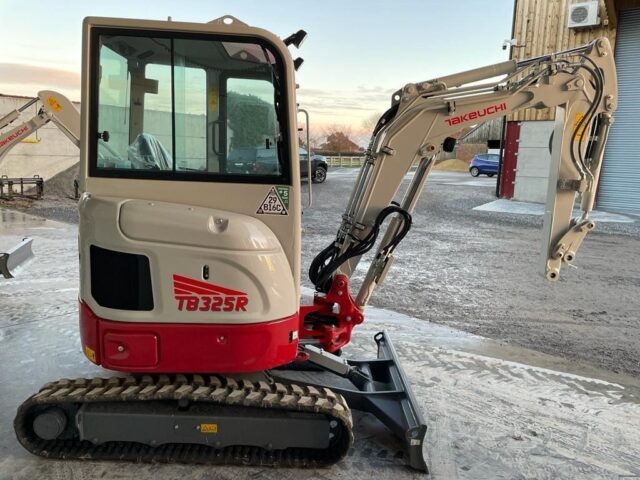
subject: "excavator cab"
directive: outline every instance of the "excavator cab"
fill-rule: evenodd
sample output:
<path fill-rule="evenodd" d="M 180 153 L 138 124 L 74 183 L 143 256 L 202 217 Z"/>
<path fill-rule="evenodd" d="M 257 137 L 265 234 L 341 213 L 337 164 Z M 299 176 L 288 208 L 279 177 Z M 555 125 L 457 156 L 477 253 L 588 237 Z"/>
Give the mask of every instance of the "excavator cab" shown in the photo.
<path fill-rule="evenodd" d="M 84 352 L 93 362 L 121 371 L 231 373 L 262 370 L 292 361 L 297 353 L 300 244 L 300 190 L 297 136 L 294 67 L 285 43 L 271 33 L 247 26 L 231 16 L 205 24 L 88 18 L 84 25 L 84 55 L 81 190 L 85 192 L 80 201 L 81 319 Z"/>

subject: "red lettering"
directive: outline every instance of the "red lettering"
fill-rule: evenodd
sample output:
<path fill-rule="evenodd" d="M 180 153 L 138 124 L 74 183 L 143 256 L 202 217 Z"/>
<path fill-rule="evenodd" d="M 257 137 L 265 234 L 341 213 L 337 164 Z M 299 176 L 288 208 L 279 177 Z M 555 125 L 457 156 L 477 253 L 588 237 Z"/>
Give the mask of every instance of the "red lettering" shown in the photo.
<path fill-rule="evenodd" d="M 211 302 L 211 297 L 209 297 L 203 296 L 202 298 L 201 296 L 202 304 L 199 309 L 201 311 L 209 311 Z"/>
<path fill-rule="evenodd" d="M 9 135 L 6 139 L 0 141 L 0 147 L 1 147 L 11 142 L 16 139 L 21 135 L 26 132 L 29 131 L 29 126 L 25 125 L 17 130 L 13 133 Z"/>
<path fill-rule="evenodd" d="M 217 296 L 218 297 L 213 297 L 213 299 L 211 307 L 211 311 L 213 311 L 217 312 L 221 311 L 221 307 L 223 302 L 223 297 Z"/>
<path fill-rule="evenodd" d="M 184 303 L 186 299 L 185 297 L 176 297 L 176 298 L 178 301 L 178 310 L 181 311 L 182 311 L 184 307 Z"/>
<path fill-rule="evenodd" d="M 507 107 L 505 102 L 498 104 L 483 108 L 483 109 L 470 112 L 450 118 L 445 119 L 445 121 L 449 126 L 453 126 L 470 120 L 474 120 L 485 116 L 494 114 L 500 111 L 506 111 Z"/>
<path fill-rule="evenodd" d="M 224 298 L 224 302 L 223 311 L 225 312 L 229 312 L 234 310 L 234 308 L 236 297 L 226 297 Z"/>
<path fill-rule="evenodd" d="M 235 307 L 235 311 L 246 311 L 246 307 L 248 303 L 248 297 L 244 296 L 240 296 L 242 297 L 238 297 L 236 303 Z"/>
<path fill-rule="evenodd" d="M 187 310 L 185 311 L 220 312 L 245 311 L 249 301 L 246 293 L 210 283 L 176 274 L 173 274 L 174 279 L 175 297 L 178 303 L 177 307 L 179 311 Z"/>
<path fill-rule="evenodd" d="M 198 297 L 188 297 L 187 299 L 186 306 L 186 310 L 189 311 L 196 311 L 198 307 L 199 299 Z"/>
<path fill-rule="evenodd" d="M 194 295 L 190 296 L 183 295 L 175 297 L 178 303 L 178 311 L 207 311 L 220 312 L 245 311 L 248 304 L 248 296 L 208 296 L 204 295 L 198 296 Z"/>

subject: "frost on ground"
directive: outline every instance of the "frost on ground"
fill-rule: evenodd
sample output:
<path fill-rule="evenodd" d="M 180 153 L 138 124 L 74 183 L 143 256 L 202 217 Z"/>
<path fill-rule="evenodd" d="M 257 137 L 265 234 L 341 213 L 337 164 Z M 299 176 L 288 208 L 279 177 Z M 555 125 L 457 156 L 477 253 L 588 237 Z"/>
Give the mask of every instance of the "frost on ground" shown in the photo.
<path fill-rule="evenodd" d="M 502 359 L 506 348 L 495 342 L 385 310 L 369 308 L 366 322 L 356 330 L 353 343 L 345 349 L 346 356 L 364 358 L 376 356 L 373 335 L 384 328 L 394 343 L 426 421 L 428 432 L 424 452 L 434 479 L 616 479 L 640 475 L 640 394 L 638 387 L 608 379 L 607 375 L 588 377 L 563 371 L 575 368 L 571 362 L 557 363 L 552 370 L 541 364 L 537 353 L 518 349 L 508 354 L 519 361 Z M 13 232 L 17 237 L 25 233 L 35 238 L 39 263 L 29 265 L 16 283 L 0 283 L 0 296 L 7 316 L 0 324 L 0 366 L 0 415 L 0 480 L 44 478 L 196 479 L 231 479 L 252 478 L 282 480 L 314 479 L 380 479 L 429 478 L 405 467 L 400 443 L 374 418 L 354 412 L 356 443 L 344 460 L 329 469 L 311 470 L 216 467 L 192 465 L 141 465 L 113 462 L 67 462 L 42 460 L 25 452 L 14 438 L 12 422 L 16 407 L 43 384 L 54 379 L 112 375 L 88 362 L 81 352 L 77 320 L 77 269 L 68 267 L 76 261 L 76 227 L 34 220 L 30 227 Z"/>

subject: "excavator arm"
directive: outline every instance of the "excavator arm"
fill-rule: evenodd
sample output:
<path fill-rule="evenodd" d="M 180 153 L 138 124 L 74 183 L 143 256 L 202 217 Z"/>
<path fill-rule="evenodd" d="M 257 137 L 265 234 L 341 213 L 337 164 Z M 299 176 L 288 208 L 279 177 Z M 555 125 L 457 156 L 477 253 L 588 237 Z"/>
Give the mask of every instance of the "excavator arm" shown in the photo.
<path fill-rule="evenodd" d="M 588 215 L 593 207 L 606 140 L 617 98 L 616 72 L 612 50 L 606 37 L 585 46 L 520 62 L 509 61 L 416 84 L 409 84 L 393 94 L 391 107 L 381 118 L 374 132 L 335 241 L 315 258 L 310 270 L 310 277 L 319 292 L 329 292 L 335 278 L 348 279 L 354 271 L 362 255 L 372 248 L 387 217 L 391 218 L 355 300 L 356 308 L 363 309 L 377 285 L 381 284 L 393 261 L 393 251 L 410 227 L 411 217 L 429 172 L 442 149 L 451 151 L 455 143 L 453 136 L 463 128 L 526 108 L 556 107 L 557 111 L 552 148 L 548 196 L 545 210 L 543 251 L 544 271 L 547 279 L 557 281 L 562 263 L 572 264 L 583 238 L 595 225 Z M 392 203 L 404 178 L 414 164 L 418 164 L 400 202 Z M 573 211 L 577 196 L 581 194 L 581 216 L 573 219 Z M 498 76 L 504 77 L 496 81 L 490 80 Z"/>
<path fill-rule="evenodd" d="M 13 127 L 4 133 L 0 133 L 0 161 L 18 143 L 51 121 L 79 148 L 80 142 L 80 114 L 67 97 L 55 91 L 46 90 L 38 92 L 38 98 L 32 99 L 24 105 L 0 118 L 0 130 L 11 125 L 20 118 L 23 111 L 40 100 L 41 106 L 36 115 L 30 119 Z"/>

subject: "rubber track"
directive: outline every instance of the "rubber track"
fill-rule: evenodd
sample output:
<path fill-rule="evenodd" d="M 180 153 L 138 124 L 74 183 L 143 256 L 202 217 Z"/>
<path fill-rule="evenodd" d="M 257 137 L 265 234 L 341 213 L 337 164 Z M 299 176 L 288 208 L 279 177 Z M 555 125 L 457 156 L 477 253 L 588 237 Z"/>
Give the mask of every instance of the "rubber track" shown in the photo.
<path fill-rule="evenodd" d="M 19 407 L 13 424 L 19 442 L 30 452 L 41 457 L 58 459 L 115 460 L 141 462 L 183 463 L 299 467 L 320 467 L 334 464 L 344 457 L 353 442 L 353 426 L 351 414 L 344 398 L 328 389 L 290 384 L 258 382 L 215 376 L 185 375 L 136 376 L 68 380 L 64 379 L 46 384 Z M 292 448 L 274 451 L 252 446 L 236 446 L 220 448 L 197 444 L 170 444 L 154 446 L 130 442 L 109 442 L 97 445 L 77 437 L 69 439 L 44 440 L 36 436 L 31 427 L 34 409 L 39 410 L 43 406 L 60 406 L 99 402 L 134 402 L 138 401 L 161 401 L 188 402 L 198 402 L 239 407 L 258 407 L 267 410 L 313 412 L 331 417 L 337 421 L 336 433 L 327 449 Z"/>

